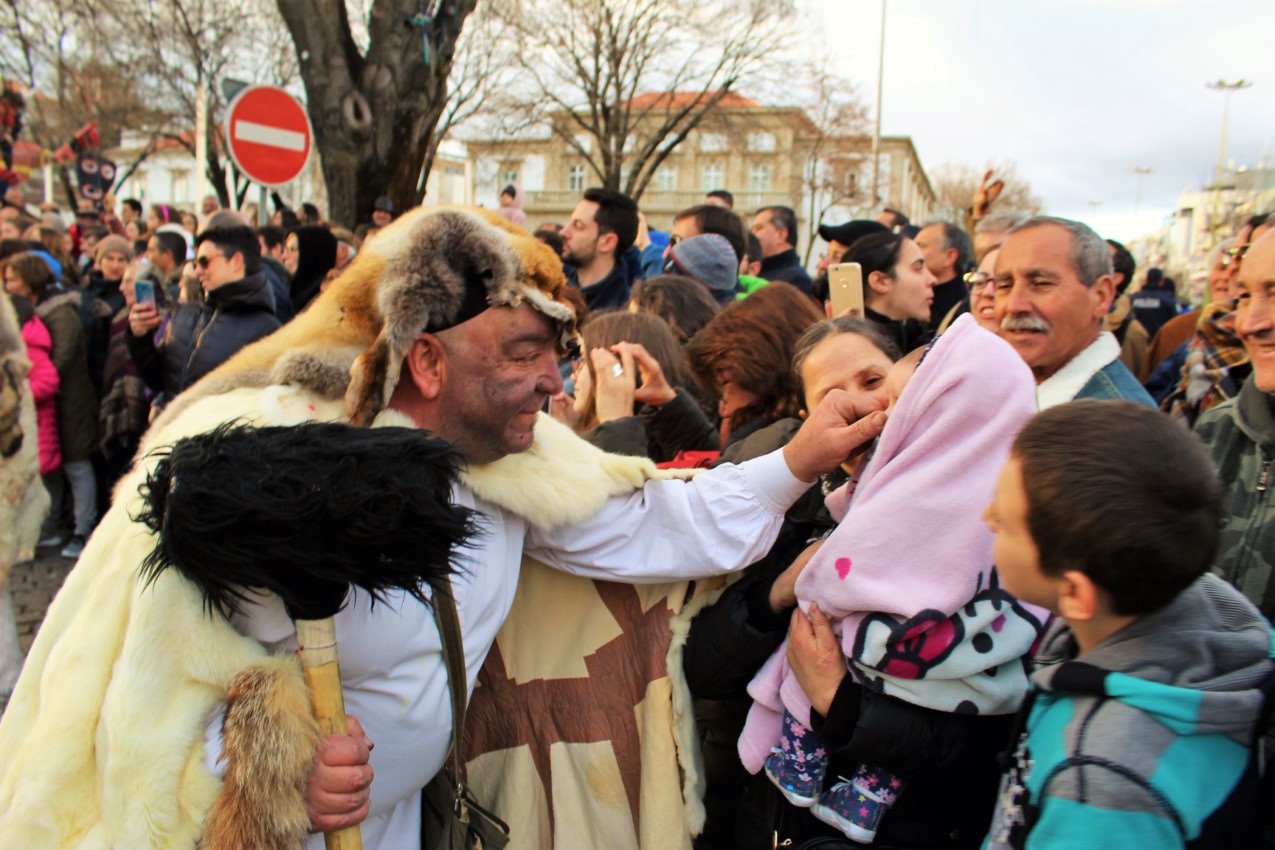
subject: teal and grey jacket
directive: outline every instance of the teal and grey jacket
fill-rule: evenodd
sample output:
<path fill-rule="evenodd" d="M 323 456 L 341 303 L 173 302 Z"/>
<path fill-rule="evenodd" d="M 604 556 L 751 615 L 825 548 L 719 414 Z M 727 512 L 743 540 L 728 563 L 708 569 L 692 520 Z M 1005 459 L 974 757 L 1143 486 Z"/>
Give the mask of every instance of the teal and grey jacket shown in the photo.
<path fill-rule="evenodd" d="M 1048 632 L 1037 655 L 1033 687 L 1020 715 L 1024 727 L 1016 736 L 985 847 L 995 850 L 1073 848 L 1171 848 L 1238 845 L 1230 841 L 1200 840 L 1220 830 L 1243 828 L 1242 819 L 1257 820 L 1254 812 L 1236 812 L 1229 799 L 1247 794 L 1256 780 L 1249 758 L 1274 666 L 1271 629 L 1250 602 L 1217 576 L 1205 575 L 1162 610 L 1141 617 L 1081 657 L 1067 623 L 1058 620 Z"/>
<path fill-rule="evenodd" d="M 1195 427 L 1196 433 L 1205 443 L 1219 471 L 1225 490 L 1225 513 L 1215 570 L 1254 602 L 1268 619 L 1275 619 L 1275 584 L 1271 570 L 1275 563 L 1275 500 L 1268 491 L 1275 488 L 1272 464 L 1275 460 L 1275 417 L 1272 412 L 1273 397 L 1259 389 L 1251 376 L 1235 397 L 1202 414 Z"/>

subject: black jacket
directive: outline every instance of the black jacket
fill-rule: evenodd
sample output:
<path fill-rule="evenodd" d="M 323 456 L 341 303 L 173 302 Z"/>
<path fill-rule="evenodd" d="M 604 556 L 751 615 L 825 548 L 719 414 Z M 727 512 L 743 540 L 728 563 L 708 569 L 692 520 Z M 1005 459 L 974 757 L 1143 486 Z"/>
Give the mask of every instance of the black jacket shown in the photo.
<path fill-rule="evenodd" d="M 110 327 L 112 319 L 125 305 L 125 299 L 120 290 L 120 280 L 108 281 L 99 272 L 95 271 L 81 292 L 78 313 L 84 329 L 90 379 L 98 396 L 102 393 L 103 378 L 110 340 Z"/>
<path fill-rule="evenodd" d="M 140 337 L 128 334 L 128 349 L 143 379 L 152 390 L 161 391 L 170 399 L 214 369 L 248 344 L 268 335 L 282 325 L 273 312 L 274 304 L 265 273 L 260 271 L 210 291 L 204 304 L 180 304 L 175 308 L 162 341 L 157 348 L 150 333 Z"/>
<path fill-rule="evenodd" d="M 812 295 L 812 281 L 808 273 L 802 265 L 795 249 L 789 249 L 778 254 L 763 259 L 758 276 L 771 282 L 780 281 L 790 283 L 807 295 Z"/>
<path fill-rule="evenodd" d="M 958 312 L 968 312 L 967 294 L 968 290 L 963 279 L 959 276 L 941 283 L 936 283 L 933 289 L 934 300 L 931 306 L 931 312 L 928 327 L 932 332 L 937 332 L 939 326 L 951 311 L 955 307 L 966 301 L 964 308 Z"/>
<path fill-rule="evenodd" d="M 601 280 L 586 286 L 580 286 L 577 267 L 570 264 L 564 264 L 564 273 L 570 286 L 577 288 L 584 297 L 590 311 L 601 311 L 615 309 L 623 309 L 628 303 L 631 293 L 632 272 L 625 257 L 619 257 L 609 274 Z"/>
<path fill-rule="evenodd" d="M 263 255 L 260 259 L 262 270 L 267 276 L 274 303 L 274 313 L 281 323 L 286 324 L 295 314 L 292 304 L 290 293 L 290 287 L 292 279 L 285 266 L 274 257 Z"/>
<path fill-rule="evenodd" d="M 933 332 L 924 324 L 914 319 L 894 320 L 869 308 L 865 307 L 865 317 L 877 324 L 880 329 L 899 346 L 902 354 L 906 354 L 931 341 L 934 336 Z"/>

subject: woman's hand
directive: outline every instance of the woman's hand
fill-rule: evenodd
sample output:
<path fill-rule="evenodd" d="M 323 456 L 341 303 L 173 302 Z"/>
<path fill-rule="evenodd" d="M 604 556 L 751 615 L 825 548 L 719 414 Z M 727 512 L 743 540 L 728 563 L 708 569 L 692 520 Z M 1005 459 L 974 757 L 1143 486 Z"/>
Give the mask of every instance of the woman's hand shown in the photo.
<path fill-rule="evenodd" d="M 676 391 L 668 382 L 659 363 L 640 343 L 620 342 L 610 348 L 623 362 L 626 352 L 632 363 L 636 365 L 642 380 L 641 386 L 636 388 L 633 398 L 637 402 L 657 407 L 668 403 L 676 397 Z"/>
<path fill-rule="evenodd" d="M 161 319 L 155 307 L 148 304 L 134 304 L 130 310 L 128 317 L 131 334 L 140 337 L 154 331 L 161 323 Z"/>
<path fill-rule="evenodd" d="M 628 351 L 621 351 L 617 354 L 600 347 L 592 350 L 589 355 L 593 366 L 595 412 L 599 423 L 632 416 L 635 398 L 636 370 L 632 353 Z"/>
<path fill-rule="evenodd" d="M 839 643 L 825 614 L 812 602 L 808 616 L 799 608 L 793 612 L 787 643 L 787 660 L 802 689 L 809 699 L 813 708 L 825 717 L 840 685 L 847 674 L 846 662 Z"/>
<path fill-rule="evenodd" d="M 769 603 L 773 613 L 780 614 L 796 605 L 795 584 L 802 571 L 825 541 L 821 539 L 811 544 L 797 556 L 789 567 L 775 579 L 769 594 Z"/>

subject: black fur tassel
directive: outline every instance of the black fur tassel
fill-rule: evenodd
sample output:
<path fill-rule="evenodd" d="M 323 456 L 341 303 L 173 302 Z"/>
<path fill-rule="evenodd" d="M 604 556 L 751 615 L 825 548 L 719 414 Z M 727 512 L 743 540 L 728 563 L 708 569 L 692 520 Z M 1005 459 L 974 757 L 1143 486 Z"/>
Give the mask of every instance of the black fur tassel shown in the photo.
<path fill-rule="evenodd" d="M 475 513 L 451 503 L 451 488 L 461 459 L 448 444 L 412 428 L 362 428 L 326 423 L 257 428 L 232 423 L 159 451 L 160 459 L 140 490 L 146 504 L 136 519 L 158 534 L 158 543 L 142 564 L 142 575 L 147 583 L 170 567 L 201 588 L 206 607 L 228 616 L 247 600 L 246 588 L 263 589 L 279 595 L 293 619 L 320 619 L 338 612 L 352 583 L 383 601 L 383 592 L 398 587 L 425 603 L 424 585 L 447 592 L 453 551 L 476 533 Z"/>

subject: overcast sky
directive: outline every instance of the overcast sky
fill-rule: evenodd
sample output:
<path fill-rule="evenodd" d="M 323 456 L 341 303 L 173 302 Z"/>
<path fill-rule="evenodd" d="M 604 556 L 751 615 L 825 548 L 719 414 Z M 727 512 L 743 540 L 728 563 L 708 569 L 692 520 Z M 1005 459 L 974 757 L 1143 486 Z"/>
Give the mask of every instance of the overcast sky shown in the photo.
<path fill-rule="evenodd" d="M 1127 240 L 1156 228 L 1185 188 L 1210 183 L 1216 163 L 1224 96 L 1205 87 L 1206 81 L 1250 79 L 1255 86 L 1231 95 L 1227 159 L 1255 167 L 1268 143 L 1275 160 L 1275 3 L 1243 0 L 888 0 L 882 133 L 912 136 L 926 169 L 948 161 L 981 166 L 988 161 L 1013 160 L 1051 213 L 1086 220 L 1106 236 Z M 804 0 L 803 29 L 826 41 L 842 71 L 856 81 L 869 105 L 875 99 L 881 0 Z M 1155 169 L 1143 180 L 1139 214 L 1134 216 L 1138 187 L 1135 165 Z"/>

